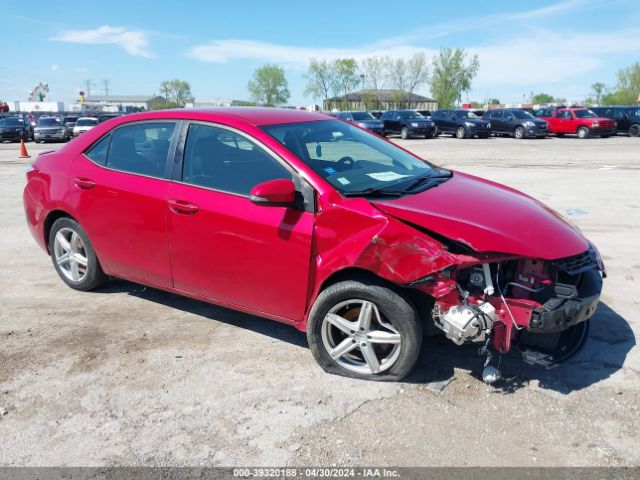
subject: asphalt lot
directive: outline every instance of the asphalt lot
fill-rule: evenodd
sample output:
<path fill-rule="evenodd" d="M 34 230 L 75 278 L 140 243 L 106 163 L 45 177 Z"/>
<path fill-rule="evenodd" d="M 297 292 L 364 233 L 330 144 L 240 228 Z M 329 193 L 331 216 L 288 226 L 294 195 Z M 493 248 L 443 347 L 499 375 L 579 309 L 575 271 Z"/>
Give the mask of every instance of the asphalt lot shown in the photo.
<path fill-rule="evenodd" d="M 529 367 L 513 354 L 501 361 L 507 380 L 495 388 L 478 379 L 483 364 L 473 347 L 459 347 L 444 339 L 427 339 L 418 366 L 407 382 L 392 385 L 357 381 L 324 374 L 314 362 L 304 336 L 292 328 L 120 280 L 93 293 L 69 290 L 58 278 L 48 258 L 36 245 L 26 228 L 21 199 L 26 161 L 17 158 L 16 144 L 0 144 L 0 435 L 0 465 L 58 466 L 141 465 L 306 466 L 310 465 L 443 466 L 545 466 L 640 465 L 640 355 L 635 343 L 640 333 L 638 285 L 640 281 L 640 138 L 515 140 L 504 138 L 458 140 L 448 137 L 397 142 L 433 162 L 508 184 L 542 200 L 576 223 L 601 251 L 609 273 L 586 347 L 568 363 L 551 370 Z M 27 144 L 31 155 L 54 146 Z"/>

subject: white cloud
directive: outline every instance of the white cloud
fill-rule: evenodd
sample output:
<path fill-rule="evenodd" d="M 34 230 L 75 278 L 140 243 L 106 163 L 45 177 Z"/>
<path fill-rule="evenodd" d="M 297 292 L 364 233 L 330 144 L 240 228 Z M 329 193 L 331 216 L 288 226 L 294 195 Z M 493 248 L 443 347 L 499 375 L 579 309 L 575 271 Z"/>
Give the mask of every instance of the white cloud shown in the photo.
<path fill-rule="evenodd" d="M 56 71 L 58 71 L 60 67 L 56 64 L 52 64 L 51 66 L 51 70 L 55 72 Z"/>
<path fill-rule="evenodd" d="M 87 44 L 111 44 L 119 46 L 131 55 L 149 58 L 153 56 L 149 48 L 148 34 L 142 31 L 128 30 L 123 27 L 113 27 L 105 25 L 96 29 L 90 30 L 76 30 L 66 31 L 56 37 L 50 39 L 54 41 Z"/>

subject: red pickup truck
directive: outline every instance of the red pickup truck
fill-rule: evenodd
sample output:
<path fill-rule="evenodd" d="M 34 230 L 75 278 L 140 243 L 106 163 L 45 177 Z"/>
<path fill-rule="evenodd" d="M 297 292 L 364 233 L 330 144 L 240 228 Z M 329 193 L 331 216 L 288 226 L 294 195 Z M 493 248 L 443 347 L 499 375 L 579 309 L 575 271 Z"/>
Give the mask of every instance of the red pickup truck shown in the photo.
<path fill-rule="evenodd" d="M 554 133 L 560 136 L 567 134 L 576 134 L 580 138 L 587 138 L 591 136 L 598 136 L 605 138 L 615 134 L 616 130 L 616 122 L 608 118 L 599 117 L 591 110 L 584 108 L 562 108 L 555 110 L 552 116 L 542 116 L 538 118 L 548 121 L 548 129 L 549 133 Z"/>

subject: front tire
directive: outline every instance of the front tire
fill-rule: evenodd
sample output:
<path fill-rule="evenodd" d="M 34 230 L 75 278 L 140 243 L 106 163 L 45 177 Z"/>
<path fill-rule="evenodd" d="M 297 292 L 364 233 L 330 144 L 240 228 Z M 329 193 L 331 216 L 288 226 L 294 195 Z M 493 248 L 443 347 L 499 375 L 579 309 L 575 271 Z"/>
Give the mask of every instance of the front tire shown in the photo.
<path fill-rule="evenodd" d="M 640 137 L 640 124 L 634 124 L 629 127 L 629 131 L 628 132 L 630 137 Z"/>
<path fill-rule="evenodd" d="M 519 126 L 515 128 L 514 133 L 514 137 L 517 139 L 524 139 L 525 137 L 525 129 L 521 126 Z"/>
<path fill-rule="evenodd" d="M 464 127 L 458 127 L 455 133 L 456 138 L 460 139 L 464 139 L 466 136 L 466 131 Z"/>
<path fill-rule="evenodd" d="M 316 361 L 326 372 L 354 378 L 382 381 L 399 381 L 411 371 L 419 356 L 422 337 L 422 327 L 416 311 L 409 301 L 382 281 L 372 280 L 350 280 L 331 285 L 318 296 L 311 310 L 307 327 L 308 343 Z"/>
<path fill-rule="evenodd" d="M 62 280 L 71 288 L 82 291 L 92 290 L 104 283 L 107 279 L 102 269 L 87 235 L 79 223 L 67 216 L 56 220 L 52 225 L 49 236 L 49 247 L 54 267 Z"/>
<path fill-rule="evenodd" d="M 589 132 L 587 128 L 585 127 L 579 127 L 577 131 L 577 134 L 578 138 L 583 139 L 585 139 L 589 137 Z"/>
<path fill-rule="evenodd" d="M 405 127 L 403 127 L 400 135 L 403 140 L 405 140 L 409 138 L 409 132 L 407 128 Z"/>

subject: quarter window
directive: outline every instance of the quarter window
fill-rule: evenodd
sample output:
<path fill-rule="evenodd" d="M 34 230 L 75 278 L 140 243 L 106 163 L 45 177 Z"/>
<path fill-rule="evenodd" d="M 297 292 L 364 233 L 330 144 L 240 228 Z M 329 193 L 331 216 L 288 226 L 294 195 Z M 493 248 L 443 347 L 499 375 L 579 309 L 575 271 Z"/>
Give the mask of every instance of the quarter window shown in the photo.
<path fill-rule="evenodd" d="M 175 130 L 175 122 L 163 122 L 161 123 L 146 123 L 127 126 L 116 129 L 111 135 L 112 139 L 108 152 L 106 166 L 118 170 L 161 178 L 165 178 L 167 156 L 172 136 Z"/>
<path fill-rule="evenodd" d="M 109 134 L 100 140 L 91 147 L 85 154 L 89 158 L 96 163 L 104 166 L 106 163 L 109 144 L 111 137 Z"/>
<path fill-rule="evenodd" d="M 184 152 L 183 175 L 183 181 L 190 184 L 227 192 L 248 196 L 251 189 L 262 182 L 275 179 L 291 179 L 292 175 L 287 169 L 256 144 L 244 137 L 228 130 L 217 127 L 198 124 L 192 124 L 189 129 Z"/>

